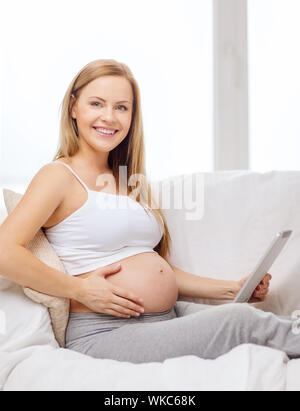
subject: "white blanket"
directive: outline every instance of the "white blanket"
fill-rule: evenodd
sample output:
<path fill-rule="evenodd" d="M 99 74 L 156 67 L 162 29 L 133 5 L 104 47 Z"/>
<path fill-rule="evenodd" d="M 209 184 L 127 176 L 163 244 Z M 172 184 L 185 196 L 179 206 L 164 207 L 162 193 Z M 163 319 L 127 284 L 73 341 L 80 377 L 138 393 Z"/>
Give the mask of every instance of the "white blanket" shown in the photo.
<path fill-rule="evenodd" d="M 135 364 L 111 360 L 95 359 L 70 350 L 58 349 L 48 346 L 38 346 L 12 353 L 0 353 L 0 362 L 2 367 L 0 373 L 0 380 L 5 381 L 4 390 L 56 390 L 95 390 L 99 391 L 122 390 L 153 390 L 162 391 L 175 390 L 179 391 L 196 390 L 285 390 L 287 382 L 287 358 L 285 354 L 274 349 L 248 344 L 242 344 L 228 353 L 214 360 L 204 360 L 191 355 L 166 360 L 162 363 L 151 363 Z M 295 384 L 297 379 L 290 377 L 294 389 L 300 388 L 300 383 Z M 291 372 L 297 373 L 296 362 L 300 368 L 299 361 L 293 360 L 295 367 Z"/>

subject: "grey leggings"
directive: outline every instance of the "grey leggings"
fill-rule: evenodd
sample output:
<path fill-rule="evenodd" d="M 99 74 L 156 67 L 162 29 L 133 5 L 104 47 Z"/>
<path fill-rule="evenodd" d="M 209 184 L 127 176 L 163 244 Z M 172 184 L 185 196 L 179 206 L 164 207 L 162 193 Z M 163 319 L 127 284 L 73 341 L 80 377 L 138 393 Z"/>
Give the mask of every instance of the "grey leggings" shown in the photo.
<path fill-rule="evenodd" d="M 218 306 L 211 306 L 182 301 L 178 301 L 170 310 L 159 313 L 141 314 L 139 318 L 133 317 L 127 319 L 106 314 L 88 313 L 70 313 L 69 321 L 66 334 L 66 348 L 77 351 L 95 358 L 110 359 L 135 363 L 152 362 L 161 362 L 169 358 L 187 355 L 195 355 L 205 359 L 213 359 L 228 352 L 237 345 L 244 343 L 251 343 L 271 347 L 284 351 L 291 358 L 300 358 L 300 336 L 295 333 L 292 327 L 292 319 L 288 317 L 279 317 L 273 314 L 255 308 L 248 304 L 226 304 Z"/>

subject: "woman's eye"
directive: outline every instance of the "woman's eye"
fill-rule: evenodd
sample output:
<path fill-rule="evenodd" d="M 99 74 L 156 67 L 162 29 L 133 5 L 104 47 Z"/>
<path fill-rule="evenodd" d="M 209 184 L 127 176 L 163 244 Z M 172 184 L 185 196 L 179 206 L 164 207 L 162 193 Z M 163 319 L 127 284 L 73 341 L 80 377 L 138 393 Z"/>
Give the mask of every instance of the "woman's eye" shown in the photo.
<path fill-rule="evenodd" d="M 126 106 L 122 105 L 121 105 L 117 107 L 120 108 L 121 106 L 124 110 L 121 111 L 127 111 L 128 110 Z M 92 102 L 91 105 L 94 106 L 101 103 L 97 102 Z M 96 107 L 98 107 L 97 105 Z"/>

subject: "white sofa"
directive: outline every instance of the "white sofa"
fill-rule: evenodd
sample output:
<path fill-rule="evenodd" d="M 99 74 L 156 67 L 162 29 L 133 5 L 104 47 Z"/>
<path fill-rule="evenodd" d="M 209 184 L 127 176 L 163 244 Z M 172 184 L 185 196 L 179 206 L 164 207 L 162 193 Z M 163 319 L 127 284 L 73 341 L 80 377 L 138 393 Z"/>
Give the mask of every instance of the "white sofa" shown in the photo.
<path fill-rule="evenodd" d="M 281 351 L 251 344 L 244 344 L 235 348 L 228 353 L 214 360 L 206 360 L 190 355 L 169 359 L 161 363 L 135 364 L 110 360 L 96 359 L 68 350 L 59 348 L 53 336 L 47 308 L 28 300 L 17 285 L 1 280 L 0 285 L 0 315 L 6 319 L 6 332 L 2 335 L 0 325 L 0 390 L 99 390 L 103 391 L 130 390 L 157 390 L 162 391 L 179 390 L 300 390 L 300 359 L 291 360 Z M 257 173 L 246 171 L 228 172 L 203 173 L 173 177 L 159 182 L 158 193 L 162 200 L 162 193 L 171 187 L 174 191 L 184 182 L 204 181 L 203 197 L 199 196 L 198 201 L 203 201 L 203 217 L 197 220 L 187 219 L 187 209 L 164 209 L 173 242 L 170 262 L 188 272 L 202 276 L 224 279 L 239 279 L 249 274 L 277 231 L 292 229 L 293 233 L 283 252 L 270 270 L 272 277 L 269 299 L 255 306 L 264 310 L 269 310 L 277 314 L 290 316 L 296 310 L 300 310 L 300 213 L 298 209 L 300 202 L 300 171 Z M 215 304 L 221 302 L 197 299 L 194 302 Z M 2 209 L 2 221 L 6 214 Z M 180 196 L 180 189 L 175 196 Z M 193 300 L 180 297 L 184 300 Z"/>

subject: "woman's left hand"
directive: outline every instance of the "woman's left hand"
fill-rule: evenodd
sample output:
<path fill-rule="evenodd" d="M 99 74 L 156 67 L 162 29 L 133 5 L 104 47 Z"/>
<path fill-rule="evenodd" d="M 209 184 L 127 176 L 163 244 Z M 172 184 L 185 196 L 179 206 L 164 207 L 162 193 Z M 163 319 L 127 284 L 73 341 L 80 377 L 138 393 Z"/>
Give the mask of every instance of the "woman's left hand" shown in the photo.
<path fill-rule="evenodd" d="M 249 303 L 261 302 L 265 300 L 269 291 L 269 284 L 272 277 L 271 274 L 267 273 L 263 279 L 258 285 L 254 291 L 251 297 L 248 302 Z M 242 287 L 245 283 L 249 277 L 249 275 L 238 282 L 239 285 L 242 289 Z"/>

